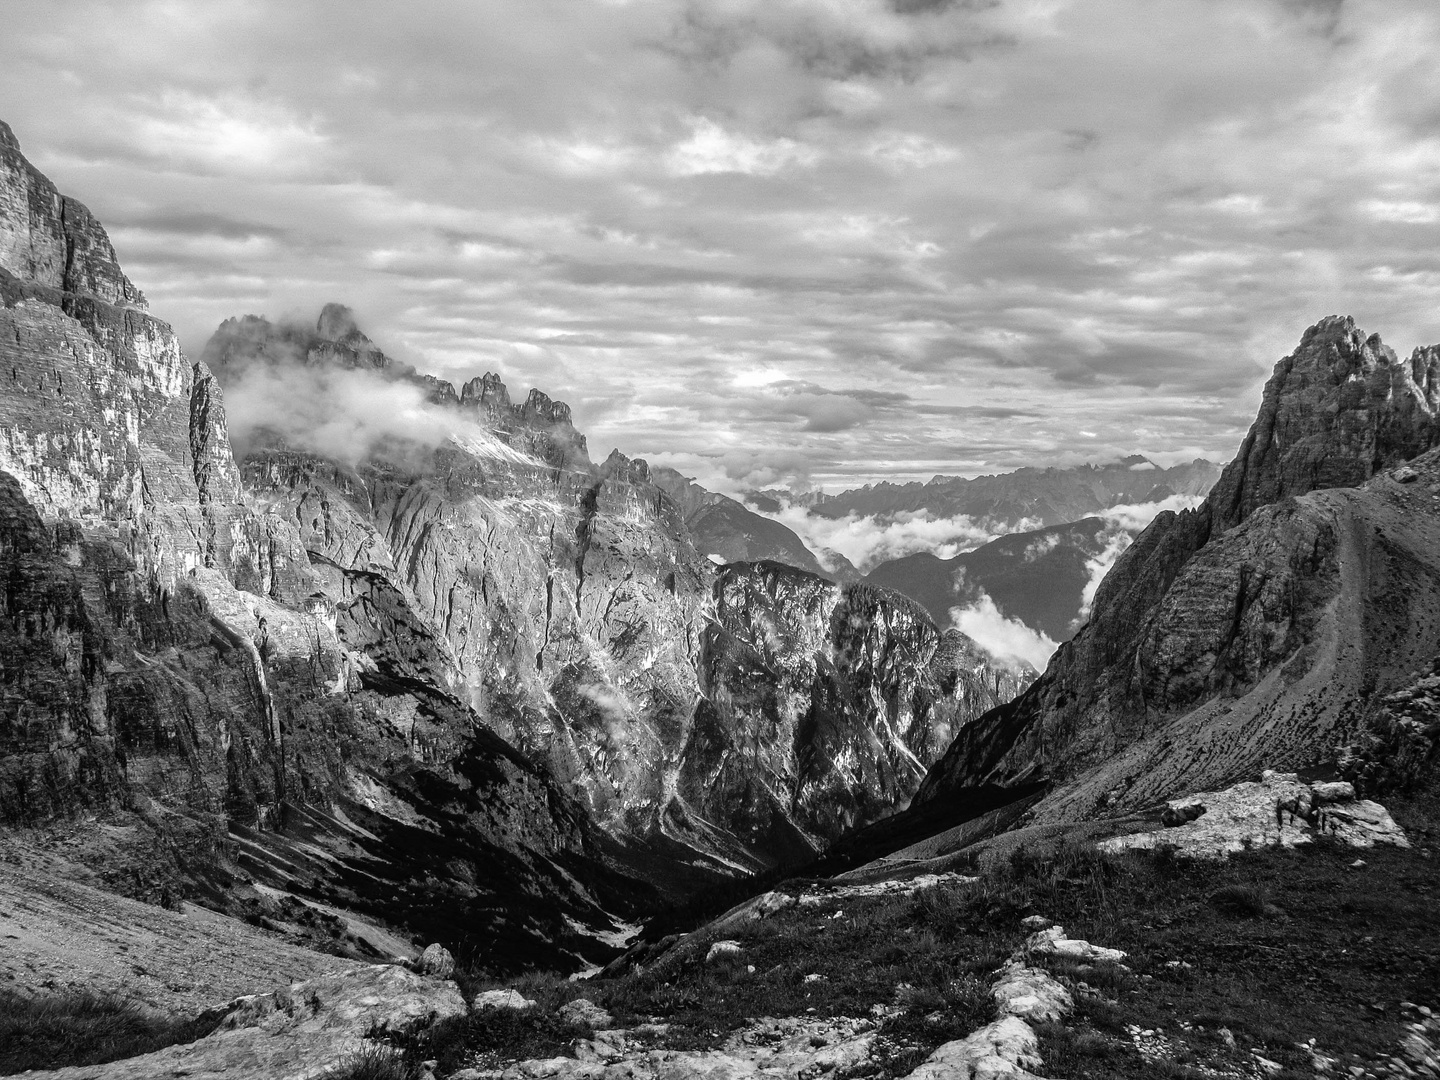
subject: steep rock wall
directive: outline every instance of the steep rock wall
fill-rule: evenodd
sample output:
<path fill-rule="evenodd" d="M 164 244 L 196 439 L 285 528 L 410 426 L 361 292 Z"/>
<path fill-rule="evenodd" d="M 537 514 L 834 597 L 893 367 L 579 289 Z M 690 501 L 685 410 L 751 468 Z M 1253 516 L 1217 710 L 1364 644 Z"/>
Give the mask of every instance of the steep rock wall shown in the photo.
<path fill-rule="evenodd" d="M 1436 418 L 1433 350 L 1418 350 L 1408 363 L 1345 318 L 1328 318 L 1307 331 L 1295 353 L 1278 363 L 1250 433 L 1200 509 L 1159 516 L 1118 561 L 1097 592 L 1091 620 L 1026 693 L 963 730 L 916 795 L 918 805 L 955 800 L 988 784 L 1016 787 L 1041 779 L 1066 785 L 1039 810 L 1041 818 L 1091 813 L 1226 784 L 1258 769 L 1316 763 L 1354 733 L 1369 700 L 1423 663 L 1434 643 L 1435 564 L 1440 551 L 1433 474 L 1397 480 L 1382 472 L 1440 443 Z"/>
<path fill-rule="evenodd" d="M 702 701 L 679 776 L 679 790 L 688 805 L 791 858 L 807 856 L 851 828 L 871 823 L 903 807 L 959 727 L 1018 692 L 1024 684 L 1018 675 L 997 666 L 968 639 L 954 630 L 941 634 L 919 606 L 898 595 L 863 583 L 846 587 L 778 563 L 727 565 L 715 586 L 716 616 L 706 633 L 701 659 Z"/>
<path fill-rule="evenodd" d="M 593 947 L 565 921 L 611 929 L 603 904 L 632 905 L 650 895 L 613 871 L 604 838 L 551 776 L 478 723 L 470 704 L 443 681 L 412 678 L 401 660 L 359 652 L 342 642 L 337 612 L 292 520 L 246 500 L 230 447 L 221 390 L 206 365 L 189 363 L 169 326 L 147 314 L 144 299 L 119 269 L 105 231 L 81 205 L 63 196 L 23 158 L 8 127 L 0 127 L 0 600 L 0 825 L 34 829 L 77 814 L 99 814 L 144 837 L 139 863 L 115 871 L 113 885 L 141 896 L 190 894 L 239 911 L 244 878 L 370 913 L 417 934 L 475 943 L 499 968 L 540 961 L 575 963 L 575 951 Z M 91 837 L 99 866 L 111 857 L 101 829 Z"/>
<path fill-rule="evenodd" d="M 256 434 L 243 466 L 246 490 L 275 516 L 293 522 L 337 612 L 341 637 L 356 653 L 383 658 L 421 684 L 441 684 L 471 704 L 487 725 L 554 772 L 605 828 L 643 856 L 662 881 L 688 864 L 728 873 L 810 853 L 851 823 L 870 821 L 904 803 L 957 724 L 1014 693 L 1015 683 L 968 644 L 966 677 L 930 670 L 942 638 L 915 605 L 881 589 L 843 592 L 808 573 L 772 565 L 758 589 L 745 565 L 716 568 L 697 550 L 682 509 L 651 477 L 647 464 L 615 452 L 595 466 L 564 405 L 533 389 L 520 407 L 493 373 L 455 388 L 386 358 L 334 304 L 310 330 L 249 317 L 224 323 L 205 353 L 222 379 L 243 383 L 262 365 L 327 373 L 380 372 L 395 383 L 421 387 L 450 436 L 430 446 L 376 439 L 362 460 L 348 465 L 324 458 L 301 429 Z M 771 631 L 791 637 L 781 656 L 762 642 Z M 757 668 L 746 649 L 768 650 Z"/>

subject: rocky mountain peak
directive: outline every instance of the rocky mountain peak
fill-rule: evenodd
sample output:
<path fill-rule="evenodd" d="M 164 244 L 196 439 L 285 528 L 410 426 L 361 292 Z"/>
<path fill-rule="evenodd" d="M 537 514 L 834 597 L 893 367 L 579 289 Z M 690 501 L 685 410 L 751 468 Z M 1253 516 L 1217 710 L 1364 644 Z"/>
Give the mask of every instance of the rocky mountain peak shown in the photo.
<path fill-rule="evenodd" d="M 1089 623 L 1054 655 L 1044 675 L 1020 697 L 963 729 L 916 796 L 916 804 L 963 797 L 995 782 L 1019 790 L 1032 781 L 1061 785 L 1036 816 L 1081 815 L 1138 806 L 1183 788 L 1219 784 L 1265 765 L 1313 766 L 1351 733 L 1373 696 L 1393 687 L 1440 644 L 1429 613 L 1440 594 L 1440 549 L 1434 517 L 1440 430 L 1436 408 L 1436 348 L 1419 349 L 1407 362 L 1347 317 L 1329 317 L 1308 328 L 1294 352 L 1277 363 L 1248 436 L 1203 505 L 1193 511 L 1160 514 L 1118 560 L 1097 590 Z"/>
<path fill-rule="evenodd" d="M 602 476 L 633 484 L 644 484 L 650 482 L 650 470 L 648 462 L 642 458 L 631 459 L 622 453 L 618 448 L 614 448 L 601 466 Z"/>
<path fill-rule="evenodd" d="M 1434 350 L 1418 350 L 1410 362 L 1402 362 L 1377 334 L 1367 335 L 1347 316 L 1328 316 L 1307 330 L 1295 352 L 1279 361 L 1265 389 L 1258 416 L 1234 460 L 1226 467 L 1209 498 L 1213 529 L 1220 533 L 1241 523 L 1259 507 L 1316 489 L 1356 486 L 1390 465 L 1414 457 L 1440 441 L 1440 426 L 1436 418 Z"/>
<path fill-rule="evenodd" d="M 482 376 L 471 379 L 463 385 L 460 395 L 460 401 L 462 405 L 478 408 L 490 413 L 508 416 L 513 408 L 506 386 L 498 373 L 488 372 Z"/>
<path fill-rule="evenodd" d="M 7 126 L 0 134 L 0 271 L 24 282 L 98 300 L 110 305 L 146 311 L 146 299 L 122 272 L 108 234 L 84 205 L 60 194 L 53 184 L 33 167 L 23 155 L 12 131 Z"/>
<path fill-rule="evenodd" d="M 360 333 L 352 309 L 346 305 L 330 302 L 323 307 L 316 323 L 316 332 L 324 339 L 334 341 L 342 341 L 350 335 Z"/>

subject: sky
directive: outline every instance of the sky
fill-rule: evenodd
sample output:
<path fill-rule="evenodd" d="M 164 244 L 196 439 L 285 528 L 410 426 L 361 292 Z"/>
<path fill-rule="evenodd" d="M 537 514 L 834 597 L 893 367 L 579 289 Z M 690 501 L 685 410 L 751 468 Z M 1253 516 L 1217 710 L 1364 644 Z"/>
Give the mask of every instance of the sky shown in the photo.
<path fill-rule="evenodd" d="M 1145 454 L 1160 462 L 1230 457 L 1253 416 L 1267 372 L 1321 316 L 1347 313 L 1403 353 L 1440 339 L 1440 3 L 1417 0 L 501 0 L 450 3 L 122 2 L 7 0 L 0 43 L 0 111 L 33 163 L 105 221 L 128 273 L 195 356 L 220 320 L 245 313 L 310 319 L 331 299 L 352 305 L 369 335 L 394 356 L 456 381 L 496 369 L 518 398 L 532 385 L 570 403 L 597 459 L 615 446 L 724 490 L 779 484 L 843 487 Z"/>

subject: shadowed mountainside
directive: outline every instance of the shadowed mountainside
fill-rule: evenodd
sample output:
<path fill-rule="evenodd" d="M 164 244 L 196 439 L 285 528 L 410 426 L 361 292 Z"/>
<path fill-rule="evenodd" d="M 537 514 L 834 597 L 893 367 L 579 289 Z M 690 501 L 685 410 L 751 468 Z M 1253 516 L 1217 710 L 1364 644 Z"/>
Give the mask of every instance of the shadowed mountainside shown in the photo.
<path fill-rule="evenodd" d="M 1203 505 L 1191 512 L 1161 514 L 1118 561 L 1098 590 L 1091 619 L 1026 693 L 963 729 L 916 796 L 916 807 L 963 803 L 971 791 L 1048 783 L 1055 789 L 1034 812 L 1035 821 L 1063 820 L 1138 808 L 1187 791 L 1216 789 L 1260 770 L 1323 764 L 1357 736 L 1372 702 L 1410 681 L 1440 645 L 1440 455 L 1426 452 L 1439 443 L 1437 349 L 1418 349 L 1408 362 L 1345 318 L 1331 317 L 1308 329 L 1295 353 L 1278 362 L 1251 431 Z"/>

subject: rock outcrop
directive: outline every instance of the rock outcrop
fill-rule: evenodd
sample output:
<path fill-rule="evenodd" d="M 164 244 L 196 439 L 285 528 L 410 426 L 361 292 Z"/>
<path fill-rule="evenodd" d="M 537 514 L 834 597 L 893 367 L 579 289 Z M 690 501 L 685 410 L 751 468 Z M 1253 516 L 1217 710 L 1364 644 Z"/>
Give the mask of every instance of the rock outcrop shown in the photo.
<path fill-rule="evenodd" d="M 1220 788 L 1266 768 L 1321 764 L 1359 731 L 1369 703 L 1404 684 L 1438 650 L 1440 631 L 1430 616 L 1440 602 L 1440 458 L 1429 449 L 1439 443 L 1433 350 L 1419 350 L 1407 363 L 1347 318 L 1328 318 L 1307 331 L 1297 351 L 1277 364 L 1253 428 L 1202 506 L 1191 512 L 1160 515 L 1123 554 L 1099 588 L 1089 624 L 1056 654 L 1045 674 L 1023 695 L 964 729 L 916 796 L 918 804 L 956 801 L 985 784 L 1011 786 L 1043 780 L 1059 786 L 1035 814 L 1053 820 L 1139 807 L 1189 791 Z"/>
<path fill-rule="evenodd" d="M 58 1069 L 45 1074 L 58 1080 L 148 1080 L 160 1076 L 181 1076 L 204 1080 L 246 1076 L 288 1080 L 301 1080 L 338 1073 L 362 1053 L 388 1050 L 381 1040 L 386 1033 L 402 1034 L 466 1012 L 464 999 L 453 982 L 419 976 L 395 965 L 377 965 L 344 969 L 292 985 L 287 989 L 240 998 L 216 1009 L 216 1028 L 202 1039 L 104 1065 Z"/>
<path fill-rule="evenodd" d="M 1201 858 L 1217 858 L 1268 845 L 1292 847 L 1310 843 L 1315 836 L 1324 836 L 1354 847 L 1371 847 L 1378 843 L 1409 848 L 1409 839 L 1383 806 L 1371 800 L 1357 799 L 1352 785 L 1342 782 L 1305 784 L 1293 774 L 1266 772 L 1259 781 L 1246 781 L 1220 791 L 1198 793 L 1171 802 L 1167 810 L 1201 810 L 1164 821 L 1164 828 L 1121 835 L 1101 841 L 1100 848 L 1109 851 L 1164 847 L 1183 855 Z"/>

